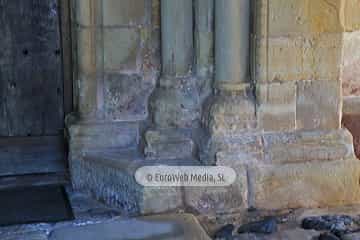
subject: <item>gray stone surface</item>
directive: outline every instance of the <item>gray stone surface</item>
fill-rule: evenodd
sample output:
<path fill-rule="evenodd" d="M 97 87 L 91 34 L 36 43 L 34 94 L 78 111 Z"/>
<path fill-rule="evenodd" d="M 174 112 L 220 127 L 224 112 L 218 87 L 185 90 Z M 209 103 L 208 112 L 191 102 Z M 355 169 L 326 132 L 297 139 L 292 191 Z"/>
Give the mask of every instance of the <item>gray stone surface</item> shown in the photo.
<path fill-rule="evenodd" d="M 139 127 L 138 123 L 134 122 L 120 122 L 106 123 L 76 122 L 74 123 L 69 123 L 68 128 L 71 154 L 78 154 L 83 152 L 92 151 L 98 151 L 102 149 L 131 148 L 135 148 L 139 142 Z"/>
<path fill-rule="evenodd" d="M 181 130 L 173 130 L 169 129 L 160 131 L 158 130 L 150 130 L 146 132 L 145 136 L 146 146 L 144 150 L 145 155 L 147 159 L 173 159 L 190 158 L 194 157 L 195 151 L 195 145 L 190 135 L 185 132 L 181 132 Z"/>
<path fill-rule="evenodd" d="M 144 24 L 146 20 L 146 0 L 122 0 L 120 1 L 116 0 L 103 0 L 103 6 L 104 26 L 136 26 Z"/>
<path fill-rule="evenodd" d="M 139 31 L 135 28 L 111 28 L 109 29 L 104 29 L 104 66 L 106 70 L 112 71 L 125 69 L 128 71 L 136 71 L 137 67 L 137 57 L 139 53 L 140 47 L 140 35 Z"/>
<path fill-rule="evenodd" d="M 93 240 L 140 240 L 144 239 L 155 240 L 210 240 L 210 239 L 201 227 L 194 216 L 190 215 L 172 215 L 168 216 L 159 216 L 147 217 L 140 219 L 118 220 L 113 220 L 109 222 L 98 224 L 75 227 L 70 227 L 54 230 L 50 235 L 49 240 L 76 240 L 80 239 Z"/>
<path fill-rule="evenodd" d="M 146 79 L 142 75 L 134 74 L 106 73 L 104 81 L 104 110 L 105 118 L 111 120 L 133 121 L 145 119 L 148 115 L 148 100 L 153 88 L 153 79 Z"/>
<path fill-rule="evenodd" d="M 46 240 L 48 239 L 47 236 L 46 232 L 28 232 L 26 233 L 19 233 L 12 235 L 6 236 L 2 236 L 1 239 L 4 240 Z"/>

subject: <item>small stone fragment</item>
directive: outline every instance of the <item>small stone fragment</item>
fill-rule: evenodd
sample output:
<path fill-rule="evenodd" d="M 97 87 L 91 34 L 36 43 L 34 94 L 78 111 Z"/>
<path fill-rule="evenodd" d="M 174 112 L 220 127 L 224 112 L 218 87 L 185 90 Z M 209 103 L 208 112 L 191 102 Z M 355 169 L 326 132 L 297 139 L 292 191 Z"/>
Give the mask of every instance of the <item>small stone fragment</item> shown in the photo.
<path fill-rule="evenodd" d="M 233 224 L 227 224 L 219 229 L 214 235 L 215 239 L 222 240 L 232 240 L 232 234 L 235 227 Z"/>
<path fill-rule="evenodd" d="M 237 232 L 240 233 L 250 233 L 248 232 L 257 233 L 270 234 L 276 232 L 277 230 L 277 221 L 275 217 L 269 217 L 261 221 L 249 223 L 241 226 L 239 227 Z"/>

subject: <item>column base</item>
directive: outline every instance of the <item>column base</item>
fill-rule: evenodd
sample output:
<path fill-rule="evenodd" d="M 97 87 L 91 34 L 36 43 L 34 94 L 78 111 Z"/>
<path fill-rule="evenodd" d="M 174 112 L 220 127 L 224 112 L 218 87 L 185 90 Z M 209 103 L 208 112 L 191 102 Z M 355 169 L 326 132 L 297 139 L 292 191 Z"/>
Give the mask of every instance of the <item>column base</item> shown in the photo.
<path fill-rule="evenodd" d="M 214 99 L 209 108 L 207 116 L 208 119 L 204 119 L 208 126 L 207 127 L 210 132 L 211 136 L 230 136 L 239 132 L 248 131 L 257 127 L 255 100 L 251 92 L 247 88 L 242 90 L 230 91 L 221 91 Z"/>

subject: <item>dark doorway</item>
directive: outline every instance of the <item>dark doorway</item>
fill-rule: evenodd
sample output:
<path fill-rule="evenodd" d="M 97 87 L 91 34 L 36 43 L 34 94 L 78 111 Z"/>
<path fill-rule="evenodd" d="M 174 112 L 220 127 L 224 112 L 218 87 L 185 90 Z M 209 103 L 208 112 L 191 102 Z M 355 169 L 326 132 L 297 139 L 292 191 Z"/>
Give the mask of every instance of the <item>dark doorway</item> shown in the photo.
<path fill-rule="evenodd" d="M 64 78 L 64 55 L 62 35 L 63 29 L 62 24 L 61 1 L 55 0 L 0 0 L 0 176 L 53 173 L 66 172 L 64 132 L 64 116 L 69 110 L 72 99 L 65 97 L 69 79 Z"/>

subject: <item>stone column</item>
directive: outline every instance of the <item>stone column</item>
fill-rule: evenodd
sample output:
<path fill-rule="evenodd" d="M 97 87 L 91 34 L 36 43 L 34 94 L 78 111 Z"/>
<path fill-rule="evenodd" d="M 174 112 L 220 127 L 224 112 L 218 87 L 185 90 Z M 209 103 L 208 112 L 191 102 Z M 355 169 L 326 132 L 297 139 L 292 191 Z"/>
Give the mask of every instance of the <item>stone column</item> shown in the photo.
<path fill-rule="evenodd" d="M 177 127 L 178 128 L 188 128 L 195 124 L 199 117 L 199 110 L 196 104 L 196 95 L 195 80 L 191 76 L 193 61 L 194 48 L 193 43 L 193 11 L 192 0 L 186 0 L 182 1 L 174 0 L 161 0 L 161 34 L 162 64 L 162 72 L 160 80 L 160 85 L 154 94 L 154 98 L 151 105 L 154 113 L 154 122 L 156 127 L 163 128 Z"/>
<path fill-rule="evenodd" d="M 210 108 L 208 119 L 208 127 L 212 135 L 230 135 L 240 131 L 255 127 L 255 105 L 252 96 L 253 96 L 250 88 L 249 61 L 250 15 L 250 0 L 228 0 L 224 1 L 215 1 L 215 74 L 214 85 L 216 94 L 215 101 Z"/>
<path fill-rule="evenodd" d="M 187 133 L 189 129 L 199 126 L 200 113 L 199 94 L 197 88 L 196 78 L 192 74 L 194 54 L 193 31 L 193 0 L 161 0 L 161 31 L 162 69 L 158 87 L 154 93 L 150 105 L 153 115 L 153 121 L 155 130 L 151 130 L 146 133 L 146 138 L 147 146 L 144 153 L 149 157 L 154 158 L 162 158 L 160 157 L 173 158 L 184 157 L 183 154 L 189 155 L 193 149 L 193 144 Z M 186 147 L 186 150 L 179 147 L 177 143 Z M 169 146 L 169 141 L 175 143 Z M 179 151 L 182 152 L 179 156 Z"/>

